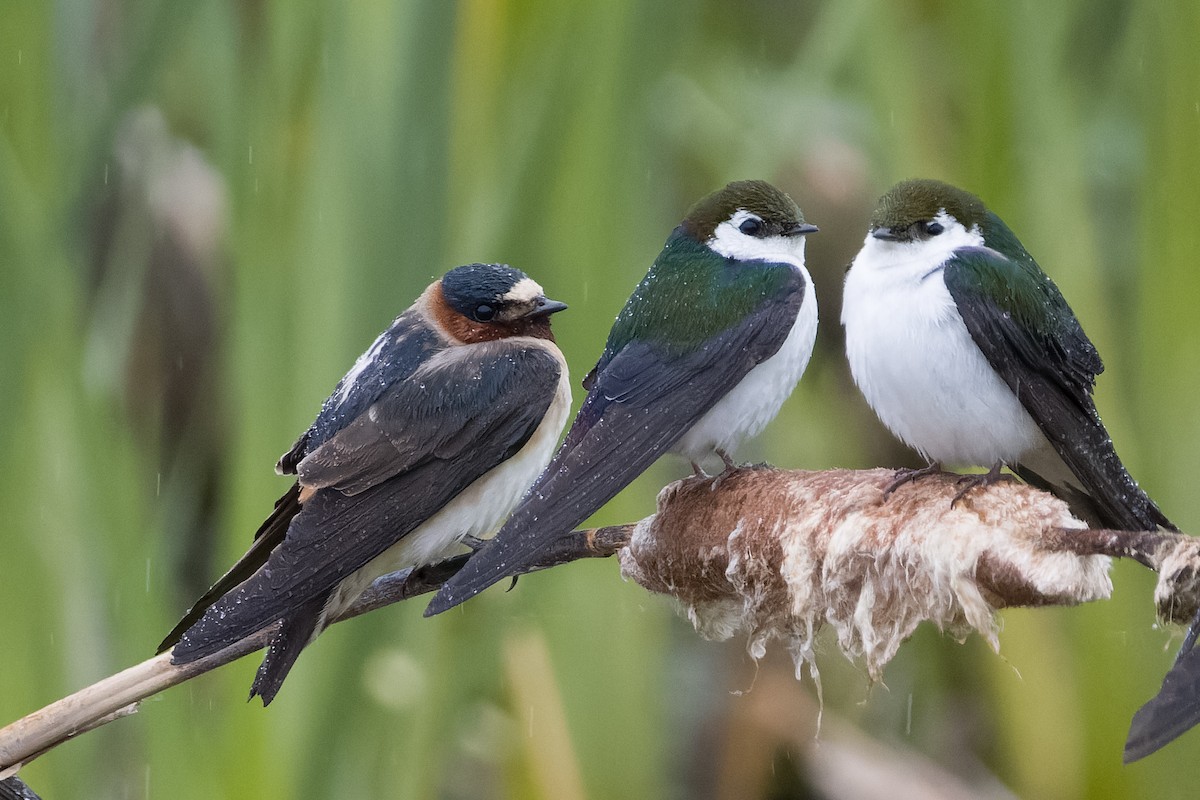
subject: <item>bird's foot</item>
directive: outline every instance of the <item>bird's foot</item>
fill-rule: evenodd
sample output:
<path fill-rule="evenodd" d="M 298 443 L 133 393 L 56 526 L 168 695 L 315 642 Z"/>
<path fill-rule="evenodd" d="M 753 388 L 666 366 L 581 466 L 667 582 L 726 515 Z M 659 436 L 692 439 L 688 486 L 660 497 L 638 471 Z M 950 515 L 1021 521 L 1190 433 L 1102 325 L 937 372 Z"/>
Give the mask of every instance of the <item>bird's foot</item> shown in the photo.
<path fill-rule="evenodd" d="M 728 452 L 720 450 L 714 451 L 721 457 L 724 465 L 724 471 L 747 470 L 757 471 L 761 470 L 774 469 L 773 465 L 767 462 L 747 462 L 741 463 L 735 462 Z"/>
<path fill-rule="evenodd" d="M 955 507 L 968 493 L 977 488 L 989 486 L 1002 481 L 1014 481 L 1014 476 L 1001 472 L 1004 463 L 996 462 L 987 473 L 966 475 L 961 477 L 956 483 L 961 487 L 952 500 L 951 507 Z"/>
<path fill-rule="evenodd" d="M 724 468 L 713 480 L 710 490 L 716 492 L 729 476 L 739 469 L 740 467 L 724 449 L 716 449 L 716 453 L 722 460 L 724 464 Z"/>
<path fill-rule="evenodd" d="M 476 553 L 487 544 L 487 540 L 477 537 L 473 535 L 467 534 L 460 540 L 462 544 L 471 550 L 473 555 Z"/>
<path fill-rule="evenodd" d="M 711 490 L 716 491 L 729 476 L 738 471 L 772 469 L 772 465 L 765 462 L 740 464 L 734 461 L 728 452 L 719 448 L 714 450 L 715 454 L 720 457 L 723 463 L 723 469 L 713 476 L 708 473 L 695 461 L 691 461 L 692 474 L 688 480 L 711 481 Z"/>
<path fill-rule="evenodd" d="M 473 556 L 490 541 L 470 534 L 467 534 L 460 540 L 462 544 L 468 548 Z M 517 585 L 518 575 L 512 575 L 509 587 L 504 591 L 511 591 Z"/>
<path fill-rule="evenodd" d="M 884 489 L 882 494 L 885 500 L 893 493 L 902 486 L 928 476 L 941 473 L 943 469 L 940 461 L 934 461 L 921 468 L 902 468 L 894 470 L 894 478 Z"/>

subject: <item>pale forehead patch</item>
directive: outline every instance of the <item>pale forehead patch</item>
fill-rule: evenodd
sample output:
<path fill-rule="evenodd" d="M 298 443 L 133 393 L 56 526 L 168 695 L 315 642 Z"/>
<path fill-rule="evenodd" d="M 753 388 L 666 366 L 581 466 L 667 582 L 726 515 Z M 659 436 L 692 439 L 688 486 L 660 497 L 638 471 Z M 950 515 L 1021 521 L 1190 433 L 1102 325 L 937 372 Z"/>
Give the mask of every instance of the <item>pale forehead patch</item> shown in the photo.
<path fill-rule="evenodd" d="M 508 302 L 517 303 L 530 303 L 544 294 L 542 287 L 533 279 L 526 277 L 515 284 L 501 299 Z"/>

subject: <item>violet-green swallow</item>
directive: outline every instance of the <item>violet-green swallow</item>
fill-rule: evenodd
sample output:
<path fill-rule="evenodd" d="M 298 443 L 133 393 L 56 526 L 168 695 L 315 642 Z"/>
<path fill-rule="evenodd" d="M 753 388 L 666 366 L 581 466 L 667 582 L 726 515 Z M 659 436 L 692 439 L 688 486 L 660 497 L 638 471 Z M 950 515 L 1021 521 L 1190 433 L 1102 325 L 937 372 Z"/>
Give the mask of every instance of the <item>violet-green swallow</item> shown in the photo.
<path fill-rule="evenodd" d="M 426 614 L 441 613 L 532 562 L 545 546 L 586 519 L 668 450 L 682 455 L 695 465 L 715 453 L 730 467 L 732 450 L 743 440 L 760 432 L 774 416 L 799 380 L 811 356 L 817 324 L 817 308 L 810 275 L 804 267 L 805 235 L 816 231 L 789 197 L 763 181 L 734 182 L 697 203 L 668 239 L 660 255 L 616 319 L 599 362 L 583 383 L 589 392 L 559 452 L 494 539 L 477 552 L 431 601 Z"/>
<path fill-rule="evenodd" d="M 194 662 L 270 625 L 278 624 L 250 692 L 269 704 L 302 649 L 319 634 L 330 617 L 351 604 L 376 576 L 442 558 L 462 541 L 493 532 L 549 460 L 571 406 L 567 366 L 551 332 L 549 316 L 567 306 L 546 298 L 540 286 L 520 271 L 503 265 L 476 264 L 453 269 L 433 284 L 383 332 L 340 381 L 312 425 L 278 461 L 277 472 L 298 476 L 259 530 L 249 551 L 194 605 L 159 648 L 171 648 L 173 664 Z"/>
<path fill-rule="evenodd" d="M 950 463 L 988 466 L 991 470 L 971 483 L 996 481 L 1005 465 L 1030 482 L 1059 495 L 1084 521 L 1103 527 L 1140 531 L 1173 526 L 1124 468 L 1092 402 L 1095 378 L 1103 369 L 1101 359 L 1061 294 L 1007 226 L 974 195 L 936 180 L 915 180 L 899 183 L 882 197 L 871 220 L 869 232 L 846 277 L 842 315 L 848 358 L 854 380 L 883 424 L 930 462 L 930 469 L 900 472 L 900 481 Z"/>

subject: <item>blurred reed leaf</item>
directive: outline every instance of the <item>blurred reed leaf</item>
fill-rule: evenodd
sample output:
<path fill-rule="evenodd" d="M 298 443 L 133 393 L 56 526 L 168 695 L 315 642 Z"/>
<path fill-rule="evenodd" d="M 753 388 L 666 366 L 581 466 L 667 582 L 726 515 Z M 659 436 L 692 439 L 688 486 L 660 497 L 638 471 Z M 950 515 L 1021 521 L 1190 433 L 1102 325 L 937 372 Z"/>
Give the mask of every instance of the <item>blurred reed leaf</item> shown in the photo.
<path fill-rule="evenodd" d="M 871 418 L 846 375 L 837 316 L 841 273 L 861 241 L 871 203 L 892 181 L 917 175 L 950 179 L 979 193 L 1010 222 L 1065 293 L 1109 364 L 1096 399 L 1129 467 L 1183 528 L 1197 527 L 1196 321 L 1200 58 L 1195 55 L 1196 10 L 1187 4 L 777 0 L 566 5 L 545 0 L 210 4 L 126 0 L 99 4 L 8 3 L 0 30 L 0 438 L 4 443 L 0 535 L 0 714 L 5 722 L 149 653 L 192 597 L 184 588 L 233 560 L 286 484 L 270 468 L 360 351 L 431 279 L 460 262 L 511 261 L 572 307 L 555 325 L 576 381 L 595 363 L 613 317 L 690 203 L 728 179 L 759 176 L 779 183 L 822 229 L 808 251 L 822 302 L 822 337 L 809 374 L 768 434 L 741 455 L 796 467 L 889 464 L 912 458 Z M 45 797 L 523 797 L 560 793 L 554 778 L 587 798 L 716 796 L 714 787 L 735 784 L 726 740 L 752 679 L 741 644 L 700 645 L 662 602 L 617 579 L 613 563 L 580 564 L 523 579 L 512 593 L 493 591 L 443 619 L 421 620 L 419 606 L 389 609 L 332 630 L 308 651 L 270 711 L 242 702 L 254 665 L 246 662 L 165 695 L 137 715 L 54 751 L 22 774 Z M 1119 766 L 1125 723 L 1167 670 L 1170 636 L 1153 628 L 1147 576 L 1121 567 L 1113 602 L 1066 612 L 1011 612 L 1002 656 L 918 634 L 873 692 L 853 665 L 826 662 L 827 707 L 883 739 L 922 751 L 971 784 L 1040 797 L 1183 797 L 1200 740 L 1190 735 L 1143 764 Z M 163 229 L 128 190 L 118 155 L 130 115 L 152 109 L 172 141 L 198 152 L 222 186 L 224 222 L 172 331 L 138 326 L 166 302 L 144 280 L 183 262 L 163 256 Z M 210 416 L 173 444 L 161 385 L 128 368 L 147 343 L 179 353 L 206 337 L 216 372 L 194 383 Z M 667 459 L 596 515 L 597 523 L 630 521 L 651 512 L 656 490 L 685 467 Z M 178 218 L 197 222 L 201 195 L 182 191 Z M 773 751 L 744 763 L 796 766 Z M 542 731 L 528 703 L 557 715 Z M 768 659 L 762 685 L 781 667 Z M 190 317 L 205 296 L 211 313 Z"/>

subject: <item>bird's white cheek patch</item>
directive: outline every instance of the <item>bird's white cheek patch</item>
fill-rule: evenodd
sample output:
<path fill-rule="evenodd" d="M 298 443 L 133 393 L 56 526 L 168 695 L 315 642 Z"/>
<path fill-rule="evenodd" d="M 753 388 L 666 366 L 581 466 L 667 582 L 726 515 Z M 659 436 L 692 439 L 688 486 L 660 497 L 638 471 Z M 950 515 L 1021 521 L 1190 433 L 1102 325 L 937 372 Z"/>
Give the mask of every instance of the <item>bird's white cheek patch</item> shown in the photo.
<path fill-rule="evenodd" d="M 944 227 L 944 232 L 940 235 L 917 241 L 903 242 L 880 240 L 868 233 L 863 246 L 851 266 L 851 272 L 857 271 L 859 275 L 867 274 L 888 273 L 891 280 L 900 281 L 921 281 L 934 269 L 943 264 L 954 255 L 955 251 L 965 247 L 984 247 L 984 237 L 977 226 L 968 229 L 943 211 L 934 218 Z M 885 283 L 880 289 L 888 288 Z"/>
<path fill-rule="evenodd" d="M 805 237 L 801 236 L 758 238 L 742 233 L 735 223 L 740 221 L 739 215 L 747 212 L 738 211 L 732 219 L 719 224 L 706 244 L 713 250 L 724 257 L 740 260 L 757 260 L 790 263 L 800 266 L 804 265 Z"/>

